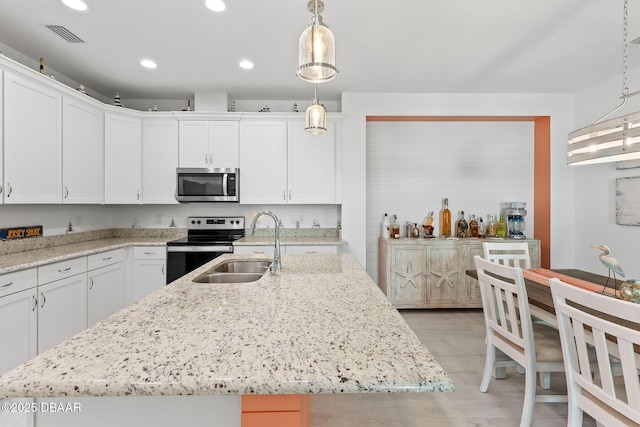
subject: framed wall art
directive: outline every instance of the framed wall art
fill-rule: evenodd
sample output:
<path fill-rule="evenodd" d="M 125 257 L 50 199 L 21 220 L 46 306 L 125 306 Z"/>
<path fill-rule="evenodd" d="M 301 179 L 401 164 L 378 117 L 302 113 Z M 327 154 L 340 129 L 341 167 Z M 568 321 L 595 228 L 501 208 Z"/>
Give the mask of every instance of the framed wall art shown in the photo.
<path fill-rule="evenodd" d="M 616 178 L 616 224 L 623 225 L 640 225 L 640 177 Z"/>

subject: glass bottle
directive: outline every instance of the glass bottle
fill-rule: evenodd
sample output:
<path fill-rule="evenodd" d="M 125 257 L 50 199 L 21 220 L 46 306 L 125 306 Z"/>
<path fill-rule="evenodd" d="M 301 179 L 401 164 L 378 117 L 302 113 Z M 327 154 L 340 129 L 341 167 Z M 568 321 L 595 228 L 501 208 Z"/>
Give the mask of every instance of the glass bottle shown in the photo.
<path fill-rule="evenodd" d="M 390 238 L 390 226 L 391 224 L 387 213 L 385 213 L 383 219 L 381 226 L 381 237 L 386 238 Z"/>
<path fill-rule="evenodd" d="M 464 217 L 464 211 L 460 211 L 460 216 L 457 223 L 457 237 L 462 238 L 468 237 L 467 236 L 469 227 L 467 222 Z"/>
<path fill-rule="evenodd" d="M 448 207 L 448 198 L 443 199 L 443 208 L 440 214 L 440 236 L 445 237 L 451 237 L 451 213 Z"/>
<path fill-rule="evenodd" d="M 472 215 L 469 224 L 469 237 L 475 237 L 475 238 L 479 237 L 479 225 L 476 219 L 475 215 Z"/>
<path fill-rule="evenodd" d="M 419 238 L 420 236 L 420 231 L 418 227 L 417 223 L 414 223 L 411 233 L 411 237 L 414 238 Z"/>
<path fill-rule="evenodd" d="M 400 225 L 397 218 L 397 215 L 394 214 L 393 217 L 393 221 L 392 221 L 390 230 L 391 232 L 391 238 L 395 239 L 399 239 L 400 237 Z"/>
<path fill-rule="evenodd" d="M 495 224 L 493 215 L 488 215 L 488 223 L 486 229 L 486 236 L 489 237 L 495 237 L 496 235 L 496 222 Z"/>
<path fill-rule="evenodd" d="M 478 236 L 479 238 L 483 238 L 485 236 L 486 232 L 485 225 L 482 217 L 479 217 L 479 223 Z"/>
<path fill-rule="evenodd" d="M 504 215 L 500 213 L 499 220 L 496 225 L 496 233 L 497 237 L 506 237 L 507 233 L 506 234 L 507 228 L 506 223 L 504 220 Z"/>

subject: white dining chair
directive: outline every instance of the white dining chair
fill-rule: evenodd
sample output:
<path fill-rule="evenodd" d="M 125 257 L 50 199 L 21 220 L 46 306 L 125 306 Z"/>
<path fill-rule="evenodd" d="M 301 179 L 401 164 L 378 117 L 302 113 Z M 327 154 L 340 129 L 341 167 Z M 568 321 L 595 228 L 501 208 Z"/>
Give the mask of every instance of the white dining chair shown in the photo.
<path fill-rule="evenodd" d="M 520 427 L 530 427 L 535 402 L 567 402 L 567 395 L 548 394 L 536 395 L 536 377 L 538 372 L 564 372 L 564 367 L 558 330 L 544 324 L 533 324 L 531 317 L 525 284 L 521 268 L 503 265 L 486 260 L 476 254 L 474 260 L 478 276 L 485 322 L 486 336 L 486 357 L 482 381 L 480 388 L 481 392 L 487 392 L 492 372 L 496 365 L 496 348 L 525 369 L 525 393 Z"/>
<path fill-rule="evenodd" d="M 484 258 L 493 262 L 514 267 L 520 267 L 524 269 L 531 269 L 531 264 L 529 250 L 529 245 L 525 242 L 483 242 Z"/>
<path fill-rule="evenodd" d="M 637 324 L 640 320 L 640 305 L 591 292 L 563 282 L 554 278 L 550 282 L 565 361 L 569 402 L 568 427 L 582 426 L 584 411 L 593 417 L 599 425 L 610 427 L 640 426 L 640 395 L 639 364 L 637 350 L 640 345 L 640 331 L 629 327 L 625 322 L 633 322 Z M 591 347 L 595 347 L 599 375 L 594 376 L 589 368 L 588 354 Z M 596 315 L 585 311 L 585 307 L 600 312 Z M 614 380 L 614 374 L 619 370 L 622 374 Z M 612 317 L 606 320 L 599 313 L 605 314 Z"/>

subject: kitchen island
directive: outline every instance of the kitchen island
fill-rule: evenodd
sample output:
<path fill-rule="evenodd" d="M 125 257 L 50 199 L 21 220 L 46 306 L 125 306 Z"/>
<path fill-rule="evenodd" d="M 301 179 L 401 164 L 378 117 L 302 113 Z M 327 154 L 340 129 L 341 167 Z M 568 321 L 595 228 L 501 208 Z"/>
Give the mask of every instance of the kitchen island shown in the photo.
<path fill-rule="evenodd" d="M 281 273 L 275 276 L 266 275 L 256 282 L 233 284 L 202 284 L 192 282 L 195 277 L 227 259 L 259 258 L 245 255 L 224 255 L 0 377 L 0 397 L 67 397 L 75 402 L 84 397 L 118 397 L 132 403 L 131 396 L 164 397 L 168 396 L 225 397 L 239 399 L 241 395 L 302 395 L 320 393 L 433 392 L 454 391 L 453 382 L 351 255 L 283 255 Z M 236 412 L 239 406 L 225 401 L 223 407 Z M 231 420 L 227 425 L 240 425 Z"/>

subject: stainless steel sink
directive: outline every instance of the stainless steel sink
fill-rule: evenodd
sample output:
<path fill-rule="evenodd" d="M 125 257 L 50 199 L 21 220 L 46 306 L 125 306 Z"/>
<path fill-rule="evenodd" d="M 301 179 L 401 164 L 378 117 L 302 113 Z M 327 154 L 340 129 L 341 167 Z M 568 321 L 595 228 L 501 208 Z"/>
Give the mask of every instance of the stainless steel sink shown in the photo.
<path fill-rule="evenodd" d="M 197 277 L 192 281 L 198 283 L 245 283 L 257 281 L 268 271 L 272 261 L 268 260 L 231 260 L 220 264 Z"/>
<path fill-rule="evenodd" d="M 266 272 L 269 268 L 271 261 L 267 260 L 240 260 L 236 261 L 228 261 L 221 264 L 213 268 L 213 272 L 238 273 L 258 273 L 262 274 Z"/>
<path fill-rule="evenodd" d="M 213 272 L 209 272 L 201 275 L 195 278 L 192 282 L 201 283 L 244 283 L 253 282 L 258 280 L 262 277 L 264 273 L 233 273 Z"/>

